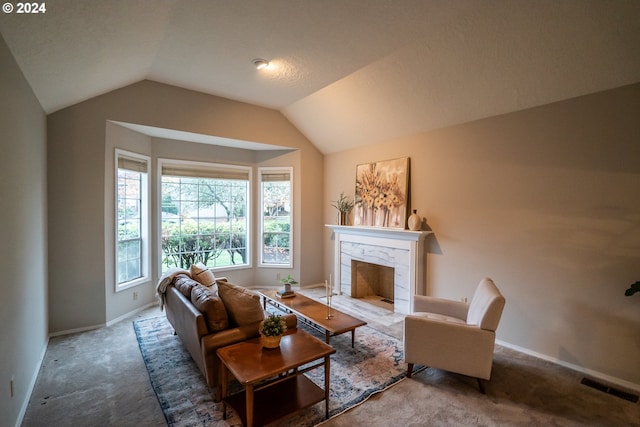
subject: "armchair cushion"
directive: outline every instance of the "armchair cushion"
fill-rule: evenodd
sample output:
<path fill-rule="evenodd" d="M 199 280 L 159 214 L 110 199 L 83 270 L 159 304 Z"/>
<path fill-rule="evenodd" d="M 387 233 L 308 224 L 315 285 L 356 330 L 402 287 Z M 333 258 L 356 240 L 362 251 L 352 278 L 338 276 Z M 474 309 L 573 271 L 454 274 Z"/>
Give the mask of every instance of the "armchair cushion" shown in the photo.
<path fill-rule="evenodd" d="M 418 319 L 425 319 L 438 321 L 443 322 L 457 323 L 458 324 L 466 325 L 465 321 L 457 317 L 444 315 L 435 313 L 423 312 L 419 312 L 409 315 L 413 318 Z"/>
<path fill-rule="evenodd" d="M 424 312 L 437 314 L 441 314 L 447 316 L 451 316 L 466 321 L 469 307 L 468 303 L 420 295 L 414 295 L 413 299 L 414 301 L 414 312 Z"/>

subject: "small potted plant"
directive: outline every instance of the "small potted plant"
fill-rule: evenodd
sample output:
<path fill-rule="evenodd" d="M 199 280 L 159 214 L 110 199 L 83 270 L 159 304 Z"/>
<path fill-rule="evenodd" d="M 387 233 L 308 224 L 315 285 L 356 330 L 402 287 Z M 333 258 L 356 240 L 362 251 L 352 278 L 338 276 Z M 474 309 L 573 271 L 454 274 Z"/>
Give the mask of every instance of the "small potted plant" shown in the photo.
<path fill-rule="evenodd" d="M 259 328 L 259 332 L 261 336 L 261 342 L 264 348 L 278 348 L 282 336 L 287 329 L 286 323 L 282 316 L 274 314 L 271 314 L 261 322 Z"/>
<path fill-rule="evenodd" d="M 338 225 L 347 225 L 348 220 L 348 216 L 350 212 L 354 206 L 354 202 L 347 197 L 341 191 L 340 198 L 336 201 L 332 201 L 334 202 L 330 205 L 334 207 L 338 210 Z"/>
<path fill-rule="evenodd" d="M 296 284 L 298 283 L 290 274 L 286 277 L 280 280 L 283 285 L 283 289 L 279 292 L 280 295 L 293 293 L 291 286 Z"/>

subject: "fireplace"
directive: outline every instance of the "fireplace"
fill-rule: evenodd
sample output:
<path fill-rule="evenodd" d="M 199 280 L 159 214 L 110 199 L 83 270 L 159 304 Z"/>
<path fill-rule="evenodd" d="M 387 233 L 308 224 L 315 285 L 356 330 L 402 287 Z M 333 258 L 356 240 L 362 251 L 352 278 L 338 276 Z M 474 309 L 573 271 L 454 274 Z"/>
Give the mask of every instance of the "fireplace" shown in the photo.
<path fill-rule="evenodd" d="M 412 312 L 412 295 L 417 294 L 424 295 L 426 291 L 426 261 L 425 238 L 431 233 L 426 231 L 415 231 L 369 227 L 326 225 L 334 231 L 335 248 L 334 257 L 334 278 L 335 288 L 338 293 L 355 297 L 358 293 L 358 286 L 353 287 L 353 279 L 358 277 L 358 270 L 359 262 L 377 265 L 390 268 L 393 273 L 385 273 L 387 278 L 382 281 L 393 284 L 393 290 L 392 299 L 394 303 L 393 307 L 395 312 L 406 314 Z"/>
<path fill-rule="evenodd" d="M 351 296 L 355 298 L 362 298 L 370 296 L 376 296 L 389 303 L 393 303 L 394 297 L 394 268 L 390 267 L 352 259 L 351 278 Z"/>

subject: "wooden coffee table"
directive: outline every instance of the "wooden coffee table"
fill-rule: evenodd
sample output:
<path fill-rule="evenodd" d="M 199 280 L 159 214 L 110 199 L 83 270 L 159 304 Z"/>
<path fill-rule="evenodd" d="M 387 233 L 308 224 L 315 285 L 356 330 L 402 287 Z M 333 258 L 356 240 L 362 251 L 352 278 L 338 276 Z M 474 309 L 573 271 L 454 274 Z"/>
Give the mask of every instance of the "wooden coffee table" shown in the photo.
<path fill-rule="evenodd" d="M 263 298 L 263 305 L 266 310 L 267 303 L 287 313 L 293 313 L 304 323 L 324 333 L 326 343 L 330 344 L 330 337 L 351 331 L 352 347 L 354 347 L 355 333 L 356 328 L 367 324 L 366 322 L 332 308 L 331 309 L 331 317 L 327 318 L 328 310 L 328 306 L 298 293 L 294 297 L 286 298 L 281 298 L 277 296 L 277 290 L 262 290 L 257 291 Z"/>
<path fill-rule="evenodd" d="M 295 411 L 311 406 L 325 400 L 325 418 L 329 416 L 330 355 L 335 353 L 335 349 L 302 330 L 297 328 L 289 331 L 282 337 L 280 347 L 275 349 L 265 349 L 257 338 L 218 349 L 217 354 L 222 363 L 221 376 L 224 419 L 226 419 L 226 404 L 230 405 L 238 414 L 244 426 L 250 427 L 265 425 Z M 324 366 L 324 390 L 302 373 Z M 227 396 L 228 376 L 229 371 L 245 388 L 245 392 Z M 299 367 L 314 361 L 318 362 L 301 369 Z"/>

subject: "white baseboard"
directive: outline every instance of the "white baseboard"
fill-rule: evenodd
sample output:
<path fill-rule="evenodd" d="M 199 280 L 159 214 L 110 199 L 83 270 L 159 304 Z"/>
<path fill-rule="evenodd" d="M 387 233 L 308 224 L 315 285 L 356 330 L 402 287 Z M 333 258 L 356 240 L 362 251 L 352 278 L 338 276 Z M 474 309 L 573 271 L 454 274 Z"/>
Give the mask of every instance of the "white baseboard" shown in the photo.
<path fill-rule="evenodd" d="M 105 323 L 94 325 L 78 328 L 50 333 L 49 338 L 53 337 L 65 335 L 97 329 L 104 327 L 108 327 L 136 314 L 137 313 L 158 304 L 157 302 L 152 302 L 145 305 L 118 317 Z"/>
<path fill-rule="evenodd" d="M 137 313 L 142 311 L 148 308 L 159 304 L 156 302 L 151 302 L 130 312 L 127 313 L 107 322 L 106 325 L 108 327 L 134 315 Z"/>
<path fill-rule="evenodd" d="M 97 329 L 101 328 L 105 326 L 105 324 L 97 324 L 99 325 L 85 326 L 87 327 L 76 328 L 68 330 L 59 331 L 55 332 L 49 334 L 49 338 L 65 335 L 81 332 Z"/>
<path fill-rule="evenodd" d="M 616 385 L 636 392 L 640 392 L 640 384 L 633 383 L 619 378 L 573 364 L 529 349 L 505 342 L 500 340 L 496 340 L 496 343 L 504 347 L 553 363 L 601 380 L 612 385 Z"/>

